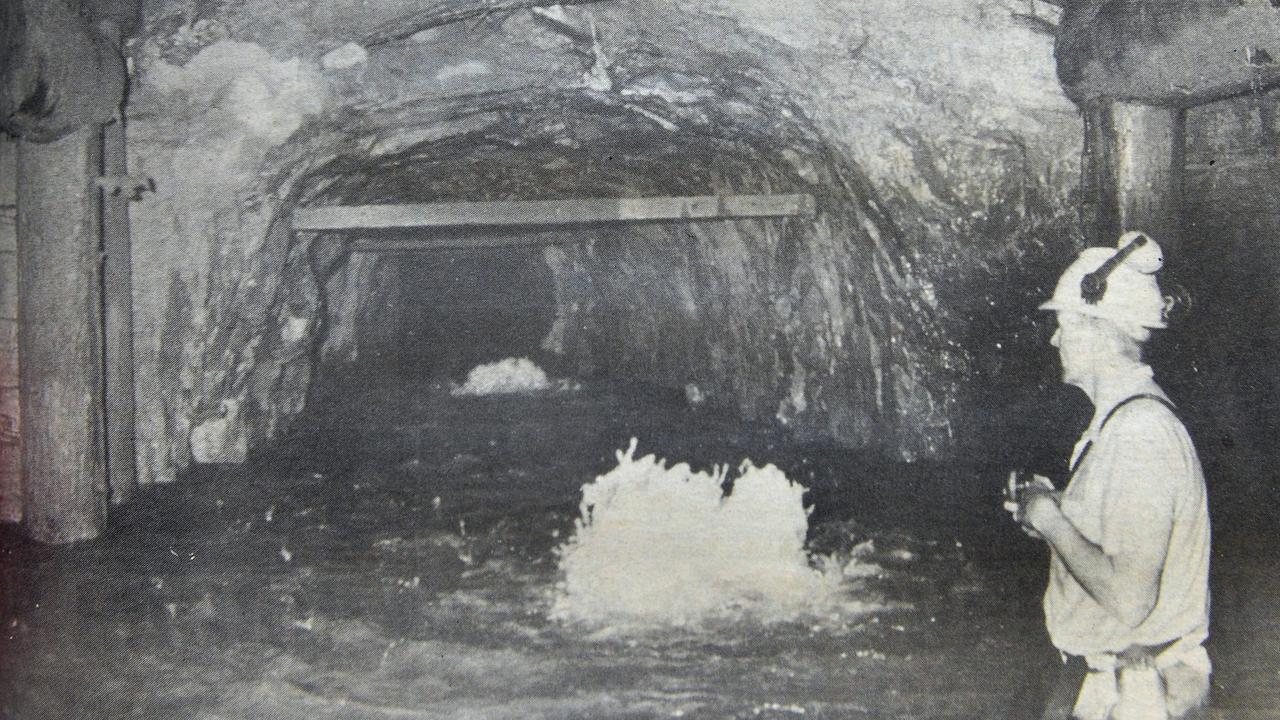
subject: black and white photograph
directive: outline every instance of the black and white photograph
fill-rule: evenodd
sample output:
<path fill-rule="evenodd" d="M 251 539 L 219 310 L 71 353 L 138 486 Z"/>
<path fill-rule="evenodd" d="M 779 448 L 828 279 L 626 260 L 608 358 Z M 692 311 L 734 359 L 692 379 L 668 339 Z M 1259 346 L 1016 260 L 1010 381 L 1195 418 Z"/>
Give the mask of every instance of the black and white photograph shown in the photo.
<path fill-rule="evenodd" d="M 0 0 L 0 720 L 1280 720 L 1280 0 Z"/>

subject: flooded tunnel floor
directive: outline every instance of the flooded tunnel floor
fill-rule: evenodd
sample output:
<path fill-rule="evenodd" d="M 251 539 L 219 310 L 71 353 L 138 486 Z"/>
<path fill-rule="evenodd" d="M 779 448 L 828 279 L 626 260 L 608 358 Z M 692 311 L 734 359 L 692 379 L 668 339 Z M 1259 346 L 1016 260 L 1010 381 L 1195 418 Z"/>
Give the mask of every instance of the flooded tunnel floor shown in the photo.
<path fill-rule="evenodd" d="M 443 385 L 383 383 L 318 399 L 290 438 L 243 467 L 202 468 L 183 483 L 151 489 L 117 515 L 108 538 L 73 548 L 49 549 L 5 539 L 0 706 L 6 717 L 271 718 L 621 718 L 664 717 L 1019 718 L 1016 701 L 1043 653 L 1037 597 L 1043 578 L 1043 551 L 1008 528 L 994 500 L 999 483 L 938 468 L 895 468 L 827 450 L 802 447 L 645 388 L 601 386 L 528 397 L 454 398 Z M 547 618 L 556 582 L 555 548 L 572 530 L 581 486 L 614 466 L 613 452 L 634 435 L 644 451 L 706 467 L 715 462 L 774 462 L 812 490 L 811 547 L 820 552 L 844 552 L 871 539 L 867 560 L 883 569 L 877 576 L 848 581 L 850 594 L 879 609 L 857 615 L 766 625 L 746 621 L 638 634 L 561 624 Z M 1252 648 L 1239 654 L 1265 668 L 1275 655 Z"/>

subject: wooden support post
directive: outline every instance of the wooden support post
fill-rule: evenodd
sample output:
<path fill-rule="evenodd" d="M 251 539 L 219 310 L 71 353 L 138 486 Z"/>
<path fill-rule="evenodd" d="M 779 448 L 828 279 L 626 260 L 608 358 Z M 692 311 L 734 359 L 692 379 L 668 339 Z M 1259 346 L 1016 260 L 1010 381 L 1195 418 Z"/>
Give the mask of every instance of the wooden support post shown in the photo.
<path fill-rule="evenodd" d="M 1084 142 L 1082 166 L 1082 212 L 1083 230 L 1088 245 L 1103 245 L 1116 240 L 1122 232 L 1118 207 L 1117 174 L 1115 156 L 1115 133 L 1112 123 L 1111 104 L 1107 102 L 1095 102 L 1082 107 L 1084 122 Z"/>
<path fill-rule="evenodd" d="M 17 522 L 21 520 L 22 504 L 19 422 L 20 412 L 18 368 L 17 324 L 16 209 L 15 181 L 16 177 L 16 140 L 0 136 L 0 522 Z"/>
<path fill-rule="evenodd" d="M 1178 256 L 1181 237 L 1181 201 L 1185 152 L 1184 113 L 1182 109 L 1120 102 L 1093 103 L 1085 108 L 1085 147 L 1084 192 L 1087 230 L 1091 244 L 1112 245 L 1123 231 L 1137 229 L 1150 233 L 1162 246 L 1168 256 Z"/>
<path fill-rule="evenodd" d="M 108 187 L 101 192 L 101 212 L 103 257 L 104 373 L 106 440 L 111 500 L 115 503 L 127 502 L 136 488 L 135 455 L 135 411 L 132 310 L 131 245 L 128 208 L 130 193 L 125 189 Z M 121 177 L 127 174 L 125 128 L 122 119 L 104 126 L 102 132 L 102 176 Z"/>
<path fill-rule="evenodd" d="M 1113 105 L 1112 122 L 1116 135 L 1117 199 L 1120 221 L 1124 229 L 1142 229 L 1154 236 L 1169 256 L 1180 255 L 1182 179 L 1185 160 L 1184 111 L 1180 109 L 1118 102 Z"/>
<path fill-rule="evenodd" d="M 27 533 L 36 540 L 53 544 L 94 538 L 105 525 L 107 504 L 105 448 L 103 443 L 100 254 L 97 234 L 98 192 L 93 183 L 100 167 L 101 136 L 98 127 L 80 129 L 59 140 L 45 144 L 20 143 L 17 188 L 17 221 L 19 288 L 19 335 L 23 484 L 23 520 Z"/>
<path fill-rule="evenodd" d="M 408 228 L 445 228 L 523 226 L 553 226 L 621 222 L 680 221 L 799 216 L 812 216 L 815 211 L 814 197 L 807 195 L 743 195 L 723 196 L 616 198 L 596 198 L 544 201 L 455 202 L 447 203 L 400 205 L 326 206 L 297 209 L 293 215 L 293 230 L 298 231 L 324 231 Z"/>

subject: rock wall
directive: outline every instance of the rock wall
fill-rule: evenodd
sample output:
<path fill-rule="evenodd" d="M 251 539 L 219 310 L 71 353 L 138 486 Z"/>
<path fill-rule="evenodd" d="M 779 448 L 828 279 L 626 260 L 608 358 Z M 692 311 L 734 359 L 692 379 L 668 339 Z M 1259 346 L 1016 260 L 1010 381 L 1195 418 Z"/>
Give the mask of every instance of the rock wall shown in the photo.
<path fill-rule="evenodd" d="M 546 342 L 581 367 L 673 384 L 704 382 L 742 411 L 853 444 L 875 444 L 907 457 L 945 453 L 964 415 L 962 384 L 1016 352 L 1027 300 L 1001 283 L 1021 267 L 1056 267 L 1078 242 L 1070 209 L 1080 140 L 1077 115 L 1056 89 L 1050 40 L 1013 16 L 1024 4 L 991 0 L 942 0 L 923 10 L 896 3 L 807 0 L 789 5 L 682 0 L 497 11 L 441 26 L 468 3 L 225 1 L 182 6 L 149 2 L 145 32 L 129 49 L 136 71 L 129 115 L 130 166 L 157 179 L 157 192 L 133 207 L 141 481 L 167 481 L 192 461 L 232 462 L 282 429 L 302 405 L 321 358 L 351 358 L 368 304 L 392 302 L 396 291 L 369 281 L 388 272 L 371 259 L 346 263 L 338 237 L 290 233 L 288 210 L 311 203 L 549 198 L 602 194 L 807 191 L 819 196 L 824 210 L 813 222 L 690 225 L 693 240 L 668 229 L 628 229 L 625 243 L 584 242 L 547 252 L 559 295 L 559 324 Z M 1007 319 L 1015 342 L 994 348 L 981 332 L 995 315 Z"/>
<path fill-rule="evenodd" d="M 290 253 L 287 228 L 274 224 L 280 198 L 256 194 L 266 154 L 291 136 L 306 117 L 321 111 L 319 69 L 301 60 L 275 61 L 262 47 L 225 41 L 212 45 L 179 68 L 156 57 L 140 81 L 159 115 L 133 114 L 129 125 L 130 167 L 155 179 L 158 192 L 133 208 L 135 287 L 135 330 L 142 341 L 134 351 L 138 367 L 139 467 L 143 479 L 167 478 L 190 461 L 193 450 L 205 461 L 241 461 L 248 441 L 239 413 L 265 411 L 250 407 L 250 392 L 284 379 L 290 354 L 306 337 L 290 315 L 281 327 L 262 328 L 270 311 L 289 312 L 279 304 L 291 289 L 284 271 Z M 259 348 L 283 351 L 261 363 Z M 187 443 L 191 432 L 206 442 Z"/>
<path fill-rule="evenodd" d="M 1194 301 L 1182 323 L 1171 328 L 1167 345 L 1161 349 L 1162 371 L 1191 421 L 1191 426 L 1219 490 L 1213 501 L 1221 508 L 1251 513 L 1276 506 L 1277 486 L 1264 471 L 1278 462 L 1275 438 L 1280 429 L 1280 277 L 1275 270 L 1280 267 L 1280 196 L 1274 191 L 1280 179 L 1280 91 L 1208 105 L 1188 112 L 1185 247 L 1187 271 L 1185 281 Z"/>
<path fill-rule="evenodd" d="M 769 48 L 770 69 L 836 159 L 781 134 L 774 140 L 802 189 L 817 194 L 827 211 L 814 225 L 779 232 L 775 225 L 755 223 L 689 229 L 696 241 L 601 243 L 547 256 L 572 288 L 549 346 L 569 346 L 591 361 L 670 384 L 694 381 L 749 417 L 776 419 L 803 435 L 882 449 L 904 457 L 936 456 L 954 450 L 956 435 L 969 432 L 967 414 L 989 400 L 968 389 L 1018 372 L 1044 375 L 1025 346 L 1042 343 L 1028 314 L 1079 241 L 1071 205 L 1078 149 L 1075 112 L 1056 90 L 1048 39 L 1027 31 L 1002 3 L 932 3 L 928 12 L 888 2 L 854 3 L 684 3 L 701 17 L 725 17 L 777 42 Z M 788 184 L 767 176 L 753 191 Z M 716 190 L 734 192 L 731 180 Z"/>

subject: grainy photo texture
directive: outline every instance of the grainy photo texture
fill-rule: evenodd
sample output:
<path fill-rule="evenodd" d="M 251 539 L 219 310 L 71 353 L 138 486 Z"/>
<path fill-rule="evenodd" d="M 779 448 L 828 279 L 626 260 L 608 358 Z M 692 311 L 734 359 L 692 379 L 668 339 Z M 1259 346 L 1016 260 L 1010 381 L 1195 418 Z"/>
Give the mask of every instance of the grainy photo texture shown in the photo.
<path fill-rule="evenodd" d="M 0 4 L 0 719 L 438 720 L 698 718 L 1204 720 L 1280 718 L 1280 191 L 1280 3 L 1276 0 L 7 0 Z"/>

